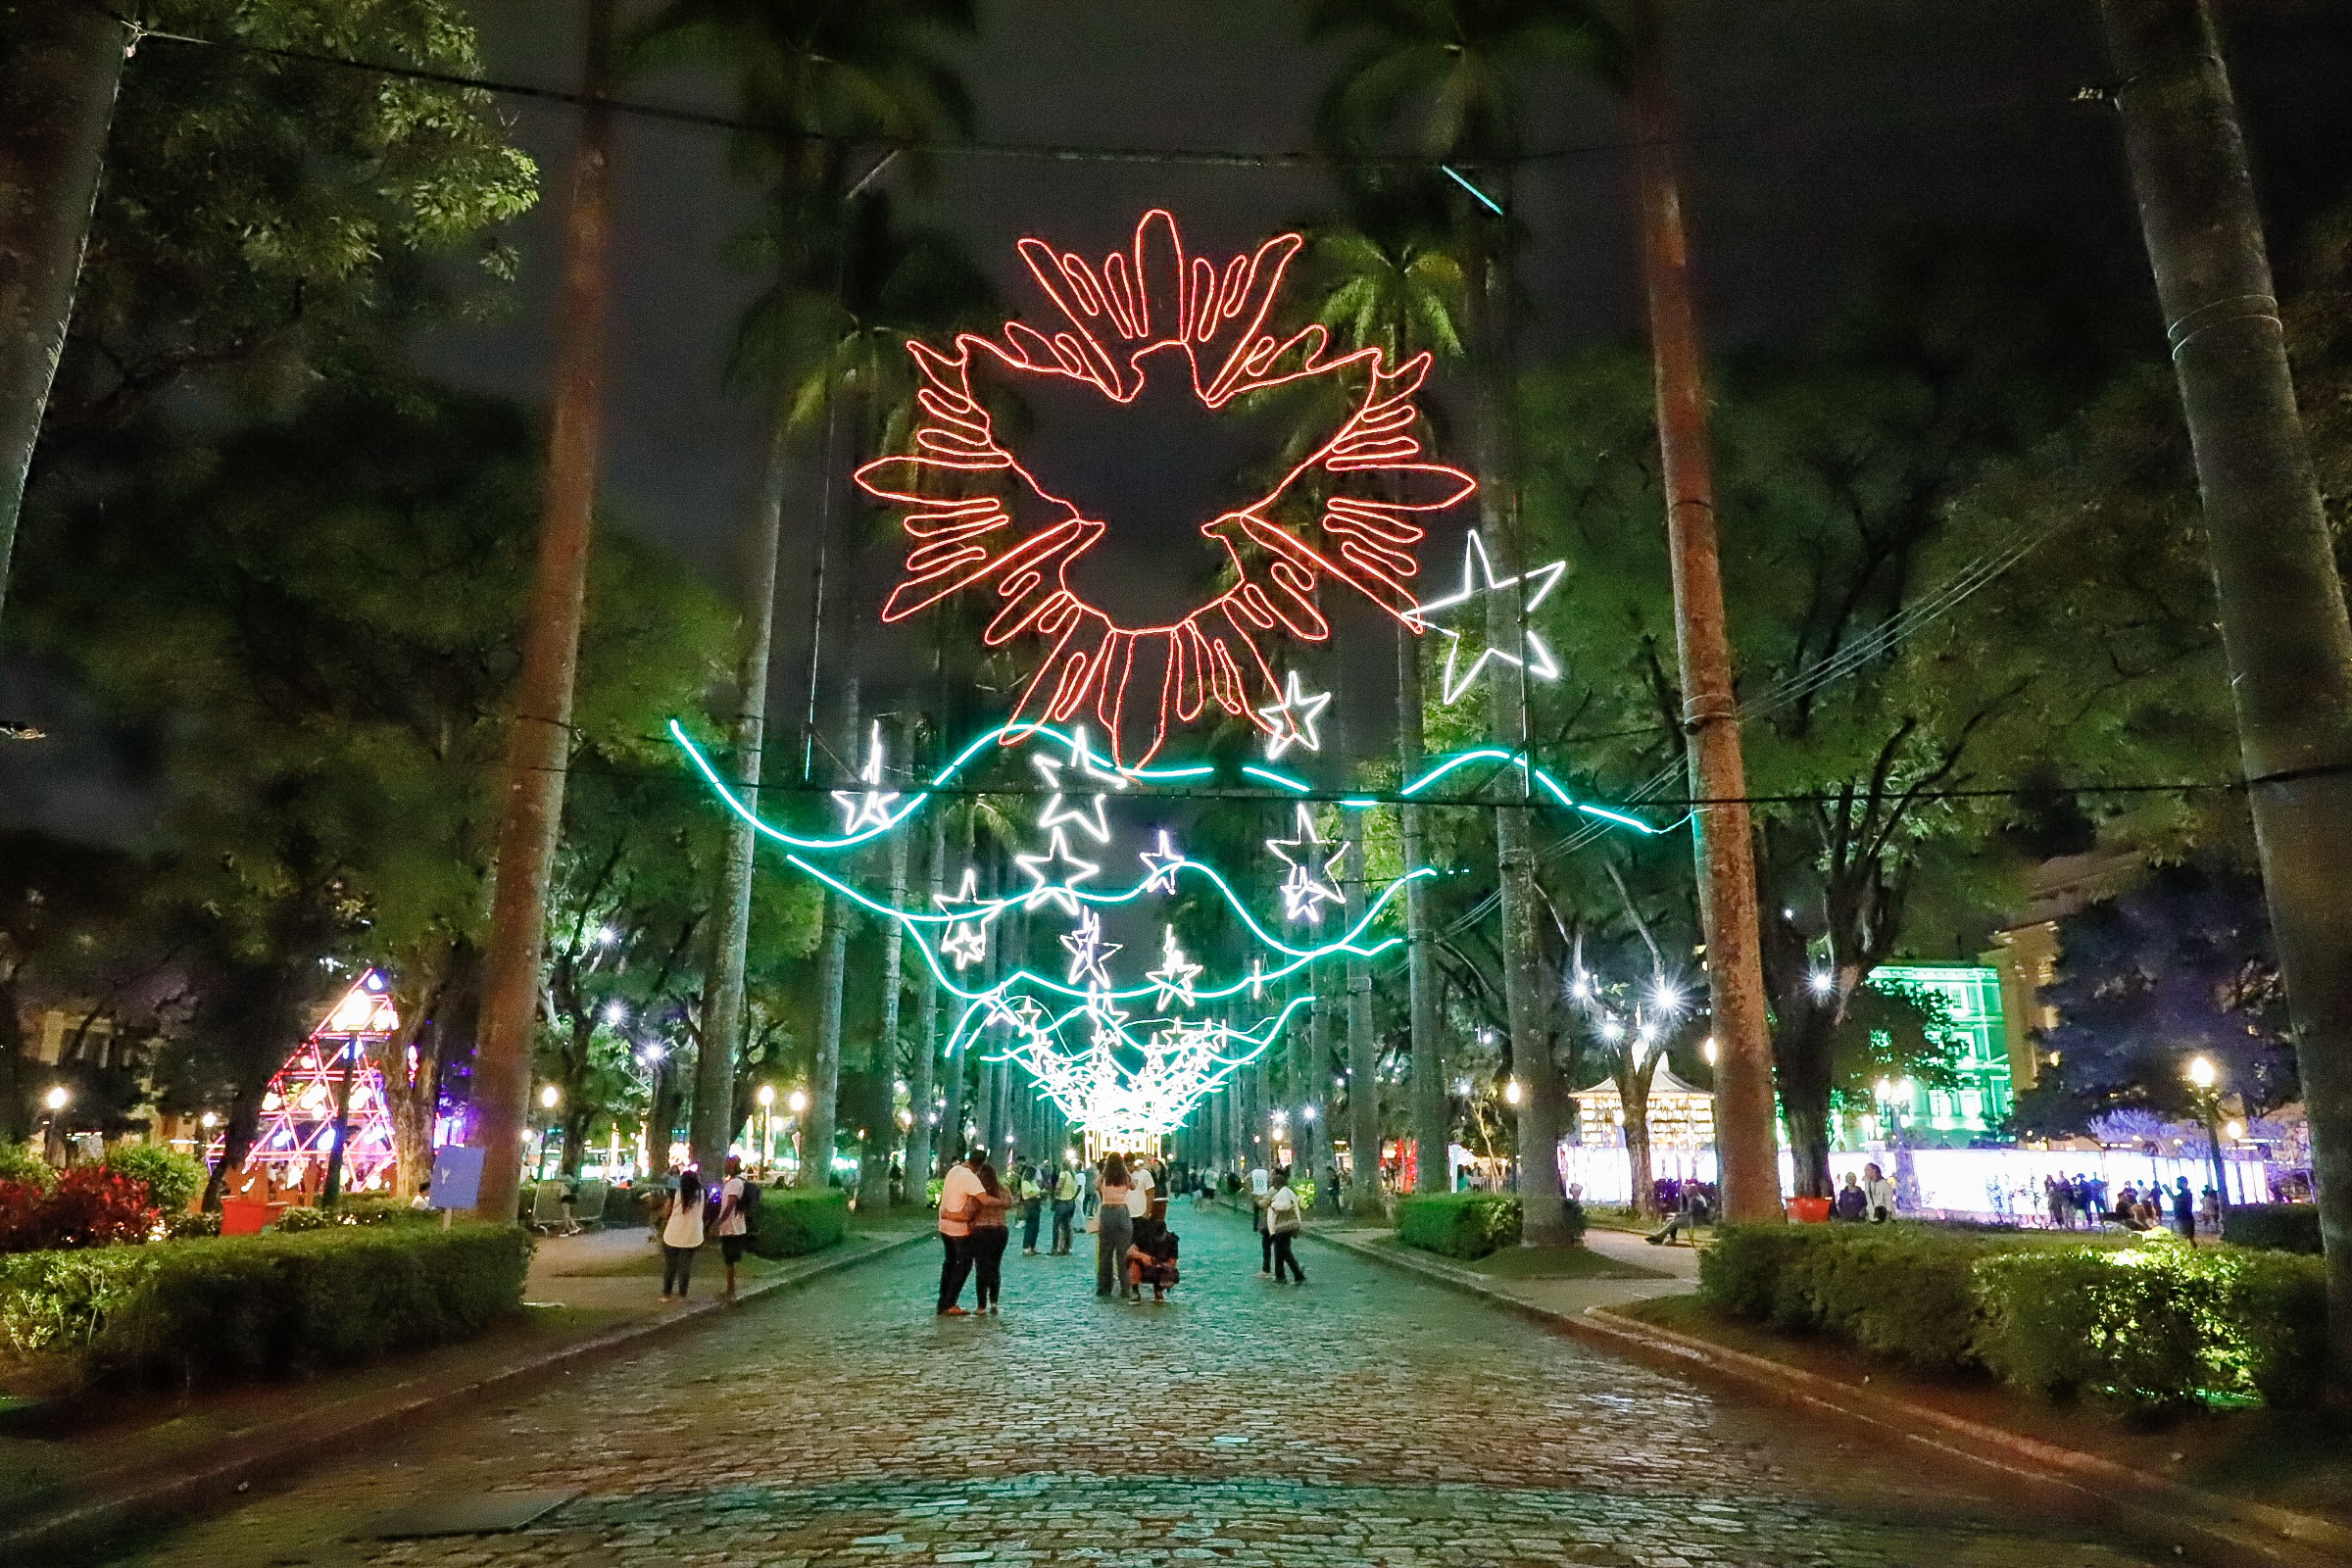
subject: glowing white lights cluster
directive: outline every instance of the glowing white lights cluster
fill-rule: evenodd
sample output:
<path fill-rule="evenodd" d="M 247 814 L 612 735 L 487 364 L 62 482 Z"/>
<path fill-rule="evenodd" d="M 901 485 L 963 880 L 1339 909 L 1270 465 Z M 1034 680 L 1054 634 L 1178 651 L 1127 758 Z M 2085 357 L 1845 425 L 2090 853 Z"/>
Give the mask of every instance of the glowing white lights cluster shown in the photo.
<path fill-rule="evenodd" d="M 1278 1035 L 1292 1008 L 1246 1033 L 1217 1021 L 1172 1017 L 1148 1019 L 1131 1029 L 1129 1014 L 1099 990 L 1064 1014 L 1052 1015 L 1027 997 L 990 1004 L 986 1019 L 1004 1025 L 1011 1038 L 998 1058 L 1022 1067 L 1067 1118 L 1112 1148 L 1145 1149 L 1183 1124 L 1200 1102 L 1262 1054 Z M 1064 1044 L 1064 1031 L 1083 1035 L 1083 1044 Z"/>

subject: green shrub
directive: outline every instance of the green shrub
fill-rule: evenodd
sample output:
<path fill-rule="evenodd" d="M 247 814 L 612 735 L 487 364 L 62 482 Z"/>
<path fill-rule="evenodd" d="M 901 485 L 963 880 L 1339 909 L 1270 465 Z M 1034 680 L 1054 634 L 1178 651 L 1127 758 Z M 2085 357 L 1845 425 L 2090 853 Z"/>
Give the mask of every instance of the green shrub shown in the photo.
<path fill-rule="evenodd" d="M 1922 1369 L 1982 1367 L 2007 1382 L 2058 1398 L 2088 1393 L 2142 1406 L 2180 1406 L 2210 1397 L 2258 1397 L 2278 1405 L 2305 1402 L 2317 1394 L 2324 1357 L 2325 1291 L 2319 1260 L 2233 1249 L 2192 1249 L 2161 1234 L 2121 1248 L 2040 1236 L 1971 1235 L 1903 1226 L 1732 1226 L 1700 1258 L 1700 1295 L 1720 1311 L 1792 1331 L 1821 1334 Z"/>
<path fill-rule="evenodd" d="M 2318 1209 L 2314 1204 L 2256 1204 L 2228 1206 L 2223 1213 L 2223 1240 L 2235 1246 L 2316 1255 L 2323 1251 Z"/>
<path fill-rule="evenodd" d="M 57 1180 L 57 1170 L 32 1152 L 28 1145 L 0 1141 L 0 1182 L 16 1182 L 34 1187 L 44 1193 L 54 1190 Z"/>
<path fill-rule="evenodd" d="M 1396 1234 L 1399 1244 L 1466 1261 L 1479 1259 L 1505 1246 L 1517 1245 L 1521 1228 L 1520 1200 L 1514 1196 L 1481 1193 L 1458 1193 L 1400 1198 L 1396 1206 Z"/>
<path fill-rule="evenodd" d="M 824 1250 L 841 1242 L 847 1234 L 848 1195 L 837 1188 L 816 1192 L 783 1189 L 763 1192 L 752 1216 L 750 1248 L 755 1254 L 771 1259 L 804 1255 Z"/>
<path fill-rule="evenodd" d="M 0 1331 L 17 1353 L 70 1354 L 79 1359 L 87 1376 L 181 1385 L 312 1372 L 471 1336 L 519 1306 L 532 1242 L 516 1228 L 466 1224 L 445 1231 L 425 1226 L 334 1226 L 309 1234 L 166 1242 L 144 1247 L 35 1253 L 0 1260 Z"/>
<path fill-rule="evenodd" d="M 162 1146 L 141 1144 L 118 1144 L 108 1149 L 102 1162 L 105 1168 L 146 1184 L 150 1202 L 168 1216 L 183 1212 L 207 1180 L 206 1168 L 196 1159 Z"/>

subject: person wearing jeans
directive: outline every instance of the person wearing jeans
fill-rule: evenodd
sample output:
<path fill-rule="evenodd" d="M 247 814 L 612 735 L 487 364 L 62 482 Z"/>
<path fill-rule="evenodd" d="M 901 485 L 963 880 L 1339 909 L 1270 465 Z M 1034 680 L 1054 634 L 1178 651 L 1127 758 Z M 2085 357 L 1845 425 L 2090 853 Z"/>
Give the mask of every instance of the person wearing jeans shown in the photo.
<path fill-rule="evenodd" d="M 1126 1253 L 1133 1241 L 1133 1217 L 1128 1206 L 1131 1189 L 1128 1169 L 1123 1158 L 1114 1152 L 1103 1161 L 1100 1193 L 1101 1204 L 1098 1214 L 1098 1297 L 1110 1297 L 1123 1280 Z"/>
<path fill-rule="evenodd" d="M 971 1223 L 976 1207 L 975 1200 L 983 1191 L 978 1171 L 984 1157 L 975 1150 L 965 1159 L 953 1166 L 945 1176 L 938 1211 L 938 1229 L 944 1249 L 938 1306 L 938 1315 L 970 1315 L 958 1303 L 961 1290 L 972 1269 Z"/>
<path fill-rule="evenodd" d="M 1280 1284 L 1286 1267 L 1297 1284 L 1304 1284 L 1303 1274 L 1293 1252 L 1294 1242 L 1302 1225 L 1302 1217 L 1297 1192 L 1290 1187 L 1288 1170 L 1274 1172 L 1265 1214 L 1265 1232 L 1273 1250 L 1273 1280 Z"/>
<path fill-rule="evenodd" d="M 662 1299 L 687 1299 L 694 1255 L 704 1242 L 704 1198 L 702 1184 L 695 1171 L 683 1172 L 664 1211 L 662 1235 L 664 1258 L 664 1269 Z"/>
<path fill-rule="evenodd" d="M 1015 1195 L 1004 1187 L 993 1163 L 983 1161 L 977 1172 L 982 1191 L 973 1199 L 970 1233 L 966 1243 L 975 1275 L 975 1312 L 996 1313 L 1001 1293 L 1001 1263 L 1010 1238 L 1006 1214 Z"/>
<path fill-rule="evenodd" d="M 1052 1255 L 1068 1255 L 1073 1248 L 1073 1220 L 1083 1183 L 1074 1169 L 1065 1167 L 1056 1178 L 1053 1202 Z"/>

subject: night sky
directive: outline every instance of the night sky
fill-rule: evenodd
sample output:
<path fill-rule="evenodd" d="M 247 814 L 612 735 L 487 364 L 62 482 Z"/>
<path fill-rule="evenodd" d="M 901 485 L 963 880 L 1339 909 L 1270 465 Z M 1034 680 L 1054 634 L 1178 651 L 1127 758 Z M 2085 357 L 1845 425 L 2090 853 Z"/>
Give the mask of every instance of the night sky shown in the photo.
<path fill-rule="evenodd" d="M 2137 250 L 2112 110 L 2072 101 L 2107 68 L 2089 0 L 1712 0 L 1678 6 L 1677 79 L 1692 143 L 1690 201 L 1709 335 L 1716 348 L 1797 333 L 1834 307 L 1877 237 L 1910 222 L 2026 226 L 2056 234 L 2088 256 Z M 608 515 L 674 548 L 721 584 L 730 583 L 757 444 L 750 399 L 723 389 L 718 371 L 735 316 L 757 284 L 722 260 L 726 240 L 752 217 L 748 188 L 729 176 L 724 134 L 623 117 L 617 159 L 618 294 L 608 416 Z M 952 47 L 977 102 L 983 141 L 1266 151 L 1306 147 L 1315 97 L 1345 47 L 1306 45 L 1291 10 L 1259 0 L 989 0 L 982 38 Z M 1239 169 L 1181 163 L 1063 162 L 950 153 L 928 192 L 888 172 L 906 215 L 954 226 L 1014 305 L 1033 304 L 1011 241 L 1033 231 L 1094 255 L 1123 241 L 1141 211 L 1161 204 L 1180 215 L 1189 246 L 1225 254 L 1328 208 L 1329 184 L 1314 168 Z M 1524 266 L 1527 354 L 1636 332 L 1640 306 L 1623 120 L 1613 99 L 1565 77 L 1535 92 L 1528 140 L 1562 153 L 1520 172 L 1515 205 L 1534 235 Z M 2352 164 L 2351 8 L 2276 3 L 2230 6 L 2231 66 L 2259 159 L 2277 249 L 2345 185 Z M 427 346 L 432 364 L 460 380 L 532 399 L 544 395 L 557 192 L 571 128 L 567 110 L 510 99 L 518 137 L 543 163 L 552 196 L 516 235 L 527 261 L 519 309 L 497 327 L 447 332 Z M 523 82 L 569 84 L 577 43 L 541 0 L 481 2 L 491 74 Z M 1124 443 L 1138 494 L 1206 493 L 1217 475 L 1180 471 L 1149 441 Z M 630 97 L 713 109 L 729 106 L 723 74 L 640 78 Z M 788 579 L 780 589 L 781 645 L 797 650 L 806 625 L 807 584 Z M 1074 450 L 1065 455 L 1095 488 L 1119 488 L 1118 466 Z M 777 716 L 797 711 L 797 674 L 778 670 Z M 1195 463 L 1231 463 L 1226 442 L 1196 445 Z M 1451 573 L 1451 552 L 1430 549 L 1424 571 Z M 887 639 L 867 638 L 868 657 L 894 658 Z M 818 505 L 813 471 L 801 496 L 805 514 Z"/>
<path fill-rule="evenodd" d="M 2147 290 L 2112 110 L 2073 100 L 2107 71 L 2092 0 L 1683 0 L 1674 61 L 1691 145 L 1689 202 L 1710 343 L 1716 350 L 1800 333 L 1835 306 L 1880 235 L 1915 222 L 2037 228 Z M 622 116 L 617 158 L 617 291 L 607 416 L 606 515 L 672 548 L 722 588 L 731 586 L 758 441 L 752 400 L 721 385 L 720 367 L 736 316 L 759 282 L 725 262 L 727 240 L 753 217 L 751 190 L 729 174 L 725 133 Z M 1314 99 L 1346 46 L 1307 47 L 1292 8 L 1262 0 L 985 0 L 983 36 L 949 45 L 975 98 L 983 141 L 1268 151 L 1307 147 Z M 1035 160 L 950 152 L 927 192 L 886 172 L 904 215 L 956 228 L 1013 306 L 1034 306 L 1011 241 L 1031 231 L 1094 255 L 1122 242 L 1149 206 L 1176 211 L 1191 248 L 1228 254 L 1329 208 L 1329 184 L 1317 169 Z M 1524 167 L 1514 196 L 1534 238 L 1522 264 L 1527 357 L 1638 331 L 1640 305 L 1622 115 L 1605 93 L 1566 77 L 1539 86 L 1527 136 L 1559 155 Z M 2352 7 L 2307 0 L 2225 3 L 2231 67 L 2256 155 L 2276 257 L 2289 259 L 2302 224 L 2352 186 Z M 500 106 L 544 171 L 548 198 L 514 234 L 525 260 L 518 297 L 503 321 L 441 331 L 422 346 L 429 365 L 459 382 L 535 402 L 544 398 L 561 186 L 571 131 L 570 110 L 512 97 Z M 1097 492 L 1166 498 L 1213 494 L 1236 454 L 1225 439 L 1185 444 L 1142 419 L 1119 427 L 1114 453 L 1053 447 L 1081 424 L 1046 409 L 1039 449 Z M 492 76 L 559 87 L 576 83 L 575 8 L 534 0 L 476 0 Z M 806 535 L 787 549 L 772 708 L 786 734 L 797 724 L 808 602 Z M 117 815 L 103 788 L 71 784 L 96 754 L 60 736 L 17 782 L 93 820 Z M 634 80 L 628 97 L 711 110 L 730 107 L 723 71 Z M 858 640 L 876 674 L 908 666 L 929 642 L 905 631 Z M 1424 552 L 1425 580 L 1451 580 L 1459 553 L 1436 540 Z M 796 496 L 793 526 L 809 529 L 821 494 L 813 466 Z M 2162 352 L 2151 297 L 2147 349 Z M 891 568 L 877 553 L 864 564 L 870 579 Z"/>

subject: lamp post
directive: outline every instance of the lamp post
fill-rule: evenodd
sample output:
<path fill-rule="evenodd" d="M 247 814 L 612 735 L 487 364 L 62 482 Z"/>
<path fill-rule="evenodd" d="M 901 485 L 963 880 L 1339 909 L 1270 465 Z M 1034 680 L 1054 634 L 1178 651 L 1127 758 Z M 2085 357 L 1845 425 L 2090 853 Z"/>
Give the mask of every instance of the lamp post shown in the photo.
<path fill-rule="evenodd" d="M 539 1179 L 545 1180 L 549 1141 L 555 1128 L 554 1113 L 561 1101 L 561 1095 L 557 1086 L 550 1084 L 543 1088 L 539 1098 L 542 1108 L 547 1114 L 542 1126 L 536 1174 Z"/>
<path fill-rule="evenodd" d="M 787 1098 L 787 1103 L 792 1115 L 792 1138 L 796 1169 L 806 1163 L 802 1148 L 803 1118 L 809 1102 L 809 1098 L 804 1090 L 794 1089 Z"/>
<path fill-rule="evenodd" d="M 773 1123 L 773 1106 L 776 1096 L 772 1085 L 761 1085 L 757 1093 L 756 1099 L 761 1112 L 760 1164 L 764 1167 L 772 1163 L 774 1155 Z"/>
<path fill-rule="evenodd" d="M 2225 1208 L 2230 1200 L 2221 1148 L 2219 1074 L 2214 1062 L 2201 1054 L 2191 1058 L 2185 1070 L 2208 1134 L 2210 1154 L 2218 1204 Z"/>

